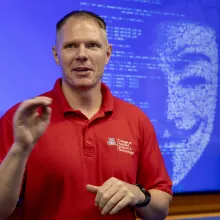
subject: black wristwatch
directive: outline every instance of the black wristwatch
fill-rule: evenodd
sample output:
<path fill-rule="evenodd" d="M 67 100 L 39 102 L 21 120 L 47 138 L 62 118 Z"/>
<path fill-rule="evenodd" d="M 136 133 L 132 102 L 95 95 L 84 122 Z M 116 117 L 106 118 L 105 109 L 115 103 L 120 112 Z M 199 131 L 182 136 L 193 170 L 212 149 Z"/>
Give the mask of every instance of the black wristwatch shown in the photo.
<path fill-rule="evenodd" d="M 138 186 L 140 190 L 144 193 L 145 197 L 146 197 L 144 202 L 139 204 L 136 204 L 135 207 L 144 207 L 148 205 L 150 203 L 151 199 L 151 195 L 149 191 L 144 188 L 141 184 L 136 184 L 137 188 Z"/>

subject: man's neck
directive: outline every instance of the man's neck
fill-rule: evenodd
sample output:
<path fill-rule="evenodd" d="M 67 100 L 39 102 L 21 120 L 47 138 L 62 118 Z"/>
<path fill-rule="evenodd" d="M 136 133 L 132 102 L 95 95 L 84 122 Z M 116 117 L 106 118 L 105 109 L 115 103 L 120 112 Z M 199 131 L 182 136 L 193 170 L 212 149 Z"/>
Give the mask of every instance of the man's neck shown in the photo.
<path fill-rule="evenodd" d="M 99 110 L 101 106 L 102 102 L 101 83 L 101 82 L 92 88 L 85 90 L 77 90 L 73 88 L 65 82 L 63 80 L 62 85 L 62 90 L 67 101 L 72 108 L 76 110 L 80 110 L 88 119 L 91 119 Z"/>

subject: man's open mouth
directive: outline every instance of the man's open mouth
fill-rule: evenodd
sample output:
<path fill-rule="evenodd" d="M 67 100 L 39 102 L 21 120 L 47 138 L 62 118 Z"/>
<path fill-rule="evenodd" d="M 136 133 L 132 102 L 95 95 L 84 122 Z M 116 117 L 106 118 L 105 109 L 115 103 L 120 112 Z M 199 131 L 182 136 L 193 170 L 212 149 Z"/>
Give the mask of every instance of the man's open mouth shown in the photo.
<path fill-rule="evenodd" d="M 73 71 L 82 72 L 92 71 L 91 70 L 91 68 L 85 67 L 77 67 L 73 69 Z"/>

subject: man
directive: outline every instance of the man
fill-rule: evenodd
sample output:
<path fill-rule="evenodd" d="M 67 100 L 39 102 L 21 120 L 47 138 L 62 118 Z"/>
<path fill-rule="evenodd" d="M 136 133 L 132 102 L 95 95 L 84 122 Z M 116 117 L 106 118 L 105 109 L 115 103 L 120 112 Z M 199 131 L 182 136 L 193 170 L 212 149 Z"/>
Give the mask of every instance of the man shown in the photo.
<path fill-rule="evenodd" d="M 0 154 L 2 161 L 0 168 L 0 219 L 4 219 L 12 213 L 20 196 L 21 202 L 21 218 L 26 220 L 33 219 L 46 220 L 87 219 L 135 219 L 135 212 L 141 219 L 163 219 L 167 216 L 170 202 L 172 197 L 171 182 L 166 170 L 157 142 L 154 130 L 148 118 L 136 107 L 112 96 L 107 86 L 100 82 L 104 69 L 110 58 L 112 49 L 108 42 L 106 34 L 106 25 L 103 19 L 90 12 L 76 11 L 70 13 L 58 22 L 57 29 L 56 44 L 53 48 L 53 53 L 56 63 L 61 67 L 62 79 L 58 79 L 53 90 L 33 99 L 25 101 L 9 110 L 1 119 L 0 148 Z"/>

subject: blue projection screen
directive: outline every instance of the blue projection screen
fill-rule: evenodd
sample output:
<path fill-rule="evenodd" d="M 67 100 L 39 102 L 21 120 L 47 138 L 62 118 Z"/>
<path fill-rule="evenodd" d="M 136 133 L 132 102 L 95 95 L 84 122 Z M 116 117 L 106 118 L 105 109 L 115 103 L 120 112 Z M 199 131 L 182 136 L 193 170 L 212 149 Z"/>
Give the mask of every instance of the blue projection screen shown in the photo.
<path fill-rule="evenodd" d="M 103 1 L 99 0 L 77 1 L 66 0 L 48 1 L 20 1 L 1 1 L 0 14 L 1 27 L 0 44 L 1 51 L 0 68 L 1 75 L 0 92 L 0 115 L 16 103 L 38 95 L 51 89 L 56 79 L 61 76 L 60 69 L 56 66 L 52 56 L 52 49 L 55 39 L 55 23 L 68 12 L 79 9 L 90 10 L 99 14 L 106 20 L 108 27 L 107 31 L 110 42 L 113 46 L 113 54 L 111 60 L 104 73 L 103 80 L 111 89 L 113 94 L 140 107 L 149 117 L 155 128 L 160 146 L 170 175 L 174 185 L 174 192 L 179 193 L 185 192 L 220 191 L 220 138 L 219 59 L 220 13 L 220 1 L 214 0 L 109 0 Z"/>

